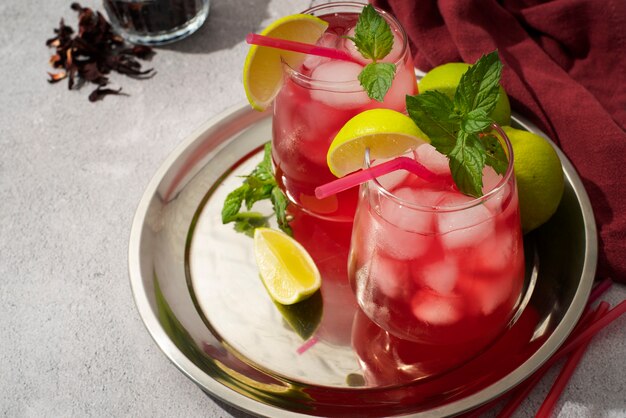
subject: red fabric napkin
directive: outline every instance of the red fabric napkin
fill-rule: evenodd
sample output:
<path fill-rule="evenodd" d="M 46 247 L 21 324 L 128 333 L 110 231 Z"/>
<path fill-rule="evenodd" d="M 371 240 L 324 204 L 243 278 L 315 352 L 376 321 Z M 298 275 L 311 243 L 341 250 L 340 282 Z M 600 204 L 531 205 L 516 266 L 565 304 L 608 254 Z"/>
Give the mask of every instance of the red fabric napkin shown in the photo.
<path fill-rule="evenodd" d="M 591 200 L 598 228 L 600 252 L 598 275 L 626 283 L 626 105 L 626 0 L 612 0 L 371 0 L 374 4 L 394 14 L 406 29 L 411 42 L 416 67 L 424 71 L 447 62 L 461 61 L 473 63 L 482 55 L 497 49 L 504 64 L 502 83 L 510 98 L 514 110 L 528 118 L 554 140 L 574 165 L 582 179 Z"/>

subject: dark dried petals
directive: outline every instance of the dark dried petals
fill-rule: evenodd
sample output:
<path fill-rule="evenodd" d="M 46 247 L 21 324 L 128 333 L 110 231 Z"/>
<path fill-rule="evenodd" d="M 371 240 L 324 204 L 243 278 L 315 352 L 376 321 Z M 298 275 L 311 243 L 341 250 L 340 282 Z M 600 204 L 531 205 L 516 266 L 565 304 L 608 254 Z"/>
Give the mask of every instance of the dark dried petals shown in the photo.
<path fill-rule="evenodd" d="M 153 49 L 147 46 L 141 45 L 137 45 L 132 47 L 132 54 L 137 57 L 141 59 L 150 59 L 154 54 L 154 53 Z"/>
<path fill-rule="evenodd" d="M 55 38 L 51 38 L 46 41 L 46 46 L 53 47 L 57 47 L 60 45 L 60 41 L 56 36 Z"/>
<path fill-rule="evenodd" d="M 49 61 L 50 65 L 54 68 L 59 68 L 63 65 L 61 56 L 57 54 L 55 54 L 51 56 Z"/>
<path fill-rule="evenodd" d="M 119 95 L 121 90 L 102 88 L 110 82 L 106 75 L 113 71 L 136 78 L 147 78 L 156 74 L 152 69 L 142 70 L 140 62 L 136 59 L 150 59 L 154 53 L 151 47 L 139 45 L 127 47 L 122 37 L 112 31 L 111 25 L 101 13 L 82 6 L 78 3 L 72 3 L 70 8 L 78 13 L 78 32 L 74 37 L 74 30 L 61 19 L 58 27 L 53 30 L 56 36 L 47 40 L 46 45 L 56 49 L 56 53 L 51 56 L 50 65 L 54 68 L 65 70 L 57 74 L 49 73 L 49 83 L 55 83 L 68 77 L 68 89 L 78 88 L 86 82 L 95 84 L 99 87 L 89 95 L 89 100 L 93 102 L 99 100 L 108 95 Z"/>
<path fill-rule="evenodd" d="M 51 83 L 55 83 L 64 79 L 67 77 L 67 73 L 64 71 L 60 73 L 52 73 L 48 72 L 49 77 L 48 82 Z"/>
<path fill-rule="evenodd" d="M 121 92 L 122 88 L 115 90 L 116 89 L 111 89 L 98 87 L 98 88 L 91 92 L 89 96 L 89 101 L 91 102 L 95 102 L 104 98 L 105 96 L 110 95 L 126 95 L 122 93 Z"/>
<path fill-rule="evenodd" d="M 85 80 L 99 85 L 100 86 L 105 86 L 108 82 L 108 78 L 101 73 L 97 67 L 96 63 L 92 62 L 85 65 L 84 70 L 82 75 Z"/>

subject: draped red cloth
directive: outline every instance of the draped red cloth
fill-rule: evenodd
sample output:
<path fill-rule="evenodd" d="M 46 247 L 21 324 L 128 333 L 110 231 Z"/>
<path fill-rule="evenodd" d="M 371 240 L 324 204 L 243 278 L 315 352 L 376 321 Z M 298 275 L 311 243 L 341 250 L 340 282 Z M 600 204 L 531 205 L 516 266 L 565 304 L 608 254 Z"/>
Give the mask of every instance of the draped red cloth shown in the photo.
<path fill-rule="evenodd" d="M 574 165 L 583 182 L 592 204 L 599 234 L 598 275 L 626 283 L 626 105 L 626 0 L 371 0 L 375 5 L 392 13 L 398 18 L 408 33 L 416 67 L 424 71 L 443 63 L 459 61 L 473 63 L 482 55 L 497 49 L 504 66 L 502 83 L 510 98 L 513 109 L 533 122 L 556 143 Z"/>

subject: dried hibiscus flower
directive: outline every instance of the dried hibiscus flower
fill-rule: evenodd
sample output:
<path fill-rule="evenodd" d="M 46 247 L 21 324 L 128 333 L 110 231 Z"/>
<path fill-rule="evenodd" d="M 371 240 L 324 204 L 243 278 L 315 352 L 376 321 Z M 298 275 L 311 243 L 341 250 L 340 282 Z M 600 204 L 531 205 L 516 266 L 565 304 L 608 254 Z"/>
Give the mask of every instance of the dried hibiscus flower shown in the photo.
<path fill-rule="evenodd" d="M 142 70 L 140 62 L 135 58 L 144 59 L 149 59 L 154 53 L 151 47 L 139 45 L 128 46 L 120 35 L 113 33 L 111 26 L 101 13 L 83 7 L 77 3 L 72 3 L 71 8 L 79 13 L 78 32 L 75 36 L 73 29 L 61 20 L 58 28 L 54 30 L 56 36 L 46 41 L 46 45 L 55 48 L 57 52 L 49 58 L 52 67 L 62 71 L 54 73 L 48 73 L 50 77 L 48 81 L 54 83 L 68 78 L 68 89 L 79 88 L 85 81 L 99 86 L 89 96 L 89 100 L 93 102 L 111 94 L 122 94 L 120 89 L 114 89 L 104 88 L 109 82 L 107 75 L 112 71 L 138 78 L 148 78 L 155 74 L 153 69 Z"/>

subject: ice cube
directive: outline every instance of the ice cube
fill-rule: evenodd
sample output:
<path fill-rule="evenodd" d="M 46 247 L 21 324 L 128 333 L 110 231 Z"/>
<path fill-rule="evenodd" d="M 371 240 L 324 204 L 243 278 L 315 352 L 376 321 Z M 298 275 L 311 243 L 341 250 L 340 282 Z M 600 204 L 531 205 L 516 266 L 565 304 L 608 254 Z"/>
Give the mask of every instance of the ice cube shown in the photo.
<path fill-rule="evenodd" d="M 429 236 L 407 231 L 396 226 L 378 217 L 375 219 L 376 229 L 376 235 L 375 240 L 377 244 L 377 248 L 394 258 L 402 260 L 414 259 L 420 257 L 427 251 L 431 241 Z M 398 216 L 402 216 L 402 212 L 398 210 Z"/>
<path fill-rule="evenodd" d="M 400 199 L 420 206 L 437 206 L 445 195 L 444 191 L 421 188 L 405 187 L 394 191 L 394 195 Z M 424 226 L 430 226 L 430 222 L 432 222 L 432 214 L 425 210 L 430 216 L 424 216 L 423 219 L 429 224 Z M 416 228 L 415 231 L 426 231 L 430 232 L 431 228 Z M 406 225 L 405 228 L 410 229 L 410 225 Z M 404 209 L 410 211 L 417 210 L 415 209 Z M 412 226 L 416 224 L 412 222 Z"/>
<path fill-rule="evenodd" d="M 404 201 L 410 204 L 414 204 L 426 206 L 433 204 L 437 201 L 438 193 L 427 190 L 417 189 L 406 187 L 402 187 L 393 191 L 394 196 L 401 200 L 397 201 L 390 198 L 383 198 L 381 205 L 381 216 L 393 225 L 403 230 L 412 232 L 423 233 L 430 233 L 434 232 L 434 215 L 431 211 L 408 207 L 408 205 L 401 203 Z"/>
<path fill-rule="evenodd" d="M 458 279 L 458 275 L 459 271 L 458 262 L 451 257 L 430 263 L 422 262 L 418 268 L 413 271 L 413 278 L 418 285 L 422 285 L 431 289 L 441 295 L 449 295 L 454 289 Z"/>
<path fill-rule="evenodd" d="M 363 67 L 355 63 L 343 61 L 330 61 L 321 64 L 314 69 L 312 73 L 312 78 L 316 80 L 337 83 L 333 87 L 333 91 L 321 87 L 311 90 L 311 97 L 316 101 L 338 109 L 350 109 L 360 107 L 366 105 L 370 100 L 366 93 L 359 84 L 358 76 Z"/>
<path fill-rule="evenodd" d="M 320 137 L 312 137 L 311 132 L 316 130 L 314 127 L 302 133 L 302 140 L 298 145 L 307 151 L 301 152 L 302 156 L 313 162 L 316 165 L 323 167 L 327 167 L 327 156 L 328 144 L 320 140 Z M 327 137 L 333 139 L 338 131 Z"/>
<path fill-rule="evenodd" d="M 513 258 L 521 249 L 518 244 L 520 238 L 515 231 L 504 230 L 483 239 L 477 246 L 475 250 L 476 266 L 482 271 L 496 274 L 507 270 L 511 265 Z"/>
<path fill-rule="evenodd" d="M 502 304 L 512 297 L 511 293 L 513 289 L 513 280 L 506 278 L 499 280 L 482 280 L 478 279 L 474 280 L 471 288 L 473 291 L 469 299 L 478 304 L 481 314 L 488 315 L 492 313 Z"/>
<path fill-rule="evenodd" d="M 316 44 L 320 46 L 331 48 L 336 48 L 341 40 L 338 35 L 332 33 L 326 32 L 319 38 Z M 330 58 L 323 57 L 316 55 L 307 55 L 304 60 L 303 65 L 305 71 L 310 71 L 314 69 L 323 63 L 329 62 Z"/>
<path fill-rule="evenodd" d="M 422 290 L 415 293 L 411 302 L 412 311 L 417 319 L 425 323 L 435 325 L 450 325 L 455 323 L 462 317 L 461 312 L 461 304 L 459 298 L 455 297 L 448 297 L 439 295 L 428 290 Z"/>
<path fill-rule="evenodd" d="M 409 278 L 409 266 L 405 261 L 393 259 L 379 253 L 375 253 L 371 261 L 369 272 L 369 280 L 371 280 L 375 287 L 379 289 L 383 294 L 390 298 L 397 298 L 407 291 L 410 285 Z"/>
<path fill-rule="evenodd" d="M 342 128 L 346 121 L 346 115 L 336 111 L 337 109 L 326 106 L 322 106 L 318 103 L 310 100 L 306 97 L 293 106 L 294 110 L 291 116 L 292 123 L 300 128 L 298 135 L 299 139 L 297 145 L 299 154 L 317 164 L 326 167 L 327 163 L 326 158 L 329 145 L 332 140 L 338 131 Z"/>
<path fill-rule="evenodd" d="M 426 167 L 431 171 L 437 174 L 450 174 L 449 161 L 447 157 L 436 150 L 435 147 L 429 144 L 423 144 L 416 149 L 416 160 Z"/>
<path fill-rule="evenodd" d="M 441 234 L 442 245 L 446 248 L 450 249 L 454 249 L 479 245 L 482 240 L 494 233 L 495 227 L 495 222 L 492 213 L 487 207 L 482 204 L 478 204 L 474 206 L 449 212 L 443 212 L 437 215 L 437 219 L 438 229 Z M 474 199 L 459 193 L 446 193 L 440 204 L 445 205 L 461 205 Z"/>

